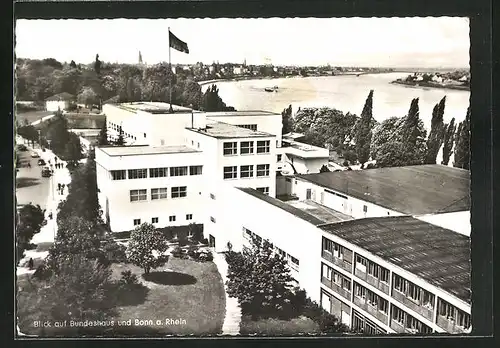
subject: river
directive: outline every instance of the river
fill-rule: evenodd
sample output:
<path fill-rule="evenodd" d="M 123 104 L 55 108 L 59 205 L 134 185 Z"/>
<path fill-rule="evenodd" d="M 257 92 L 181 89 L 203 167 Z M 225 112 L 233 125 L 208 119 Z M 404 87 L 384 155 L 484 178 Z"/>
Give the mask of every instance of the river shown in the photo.
<path fill-rule="evenodd" d="M 379 122 L 393 116 L 401 117 L 407 113 L 412 99 L 419 97 L 420 116 L 429 130 L 434 105 L 446 94 L 447 98 L 444 117 L 444 121 L 449 122 L 453 116 L 456 121 L 462 121 L 465 117 L 467 108 L 469 104 L 470 92 L 466 91 L 445 89 L 414 87 L 389 83 L 399 78 L 406 77 L 409 73 L 383 73 L 385 74 L 345 75 L 318 77 L 269 79 L 230 81 L 218 81 L 219 94 L 226 104 L 233 106 L 238 110 L 263 110 L 275 112 L 280 112 L 291 104 L 295 113 L 298 108 L 311 106 L 320 107 L 325 106 L 360 115 L 369 91 L 374 89 L 373 114 L 374 118 Z M 278 86 L 278 92 L 266 92 L 263 88 Z M 203 92 L 210 85 L 202 85 Z"/>

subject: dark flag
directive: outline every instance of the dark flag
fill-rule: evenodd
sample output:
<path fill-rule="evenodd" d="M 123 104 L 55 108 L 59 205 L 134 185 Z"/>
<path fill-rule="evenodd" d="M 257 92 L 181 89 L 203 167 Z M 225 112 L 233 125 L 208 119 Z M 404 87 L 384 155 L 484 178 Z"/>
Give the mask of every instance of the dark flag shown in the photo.
<path fill-rule="evenodd" d="M 169 46 L 174 49 L 179 51 L 182 52 L 189 54 L 189 49 L 187 44 L 179 39 L 173 34 L 169 31 Z"/>

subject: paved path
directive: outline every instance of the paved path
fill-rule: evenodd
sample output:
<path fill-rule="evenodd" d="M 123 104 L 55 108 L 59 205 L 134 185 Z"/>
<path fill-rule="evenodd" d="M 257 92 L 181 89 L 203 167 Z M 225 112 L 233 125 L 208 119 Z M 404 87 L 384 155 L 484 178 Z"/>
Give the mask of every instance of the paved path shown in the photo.
<path fill-rule="evenodd" d="M 227 293 L 227 288 L 226 284 L 227 280 L 227 274 L 228 266 L 223 253 L 213 253 L 214 259 L 213 260 L 217 267 L 224 283 L 226 300 L 226 311 L 223 325 L 222 330 L 222 335 L 239 335 L 240 331 L 241 313 L 241 309 L 237 299 L 232 297 L 229 297 Z"/>
<path fill-rule="evenodd" d="M 31 241 L 32 244 L 53 243 L 57 232 L 57 207 L 60 201 L 64 200 L 68 193 L 67 184 L 71 183 L 71 175 L 66 167 L 66 163 L 58 158 L 57 163 L 63 163 L 63 167 L 58 169 L 54 169 L 54 174 L 49 178 L 49 188 L 45 206 L 45 218 L 47 222 L 41 229 L 39 233 L 35 234 Z M 46 258 L 48 254 L 48 251 L 25 250 L 25 256 L 19 263 L 22 267 L 17 267 L 17 274 L 33 273 L 34 271 L 22 266 L 26 265 L 29 259 L 33 257 L 33 260 L 42 260 Z M 29 148 L 30 153 L 33 151 L 37 152 L 44 161 L 49 165 L 49 160 L 52 165 L 54 164 L 56 155 L 51 151 L 46 149 L 45 153 L 38 149 Z M 63 194 L 59 194 L 57 187 L 57 183 L 66 184 Z M 52 211 L 52 220 L 48 217 Z M 18 139 L 18 143 L 22 143 L 22 140 Z M 39 168 L 32 168 L 32 170 L 36 170 Z"/>

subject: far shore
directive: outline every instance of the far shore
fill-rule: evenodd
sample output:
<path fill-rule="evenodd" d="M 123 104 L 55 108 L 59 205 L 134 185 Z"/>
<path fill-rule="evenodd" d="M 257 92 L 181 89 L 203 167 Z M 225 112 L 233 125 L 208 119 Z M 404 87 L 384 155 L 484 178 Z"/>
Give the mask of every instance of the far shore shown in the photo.
<path fill-rule="evenodd" d="M 326 77 L 343 76 L 348 75 L 364 75 L 373 74 L 390 73 L 394 72 L 343 72 L 333 75 L 321 75 L 317 76 L 313 75 L 307 76 L 302 76 L 298 75 L 292 76 L 267 77 L 249 76 L 245 76 L 232 78 L 222 79 L 216 79 L 210 80 L 198 81 L 199 86 L 220 82 L 229 82 L 234 81 L 232 82 L 247 80 L 270 80 L 291 78 L 303 78 Z"/>
<path fill-rule="evenodd" d="M 398 84 L 411 87 L 422 88 L 448 89 L 467 91 L 470 91 L 470 87 L 461 85 L 445 85 L 434 83 L 428 83 L 420 81 L 411 82 L 405 81 L 401 81 L 395 80 L 397 81 L 392 81 L 391 84 Z"/>

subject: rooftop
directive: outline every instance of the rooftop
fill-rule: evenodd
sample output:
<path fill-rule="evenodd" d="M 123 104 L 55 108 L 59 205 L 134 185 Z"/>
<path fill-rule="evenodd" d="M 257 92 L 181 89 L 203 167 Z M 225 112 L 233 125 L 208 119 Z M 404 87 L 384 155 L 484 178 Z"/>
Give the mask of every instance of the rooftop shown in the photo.
<path fill-rule="evenodd" d="M 291 200 L 286 203 L 305 212 L 327 223 L 332 223 L 349 220 L 353 218 L 349 216 L 319 204 L 311 200 L 295 201 Z"/>
<path fill-rule="evenodd" d="M 57 94 L 50 97 L 46 98 L 46 101 L 70 101 L 74 99 L 75 97 L 71 94 L 66 92 L 62 92 L 62 93 Z"/>
<path fill-rule="evenodd" d="M 164 154 L 189 153 L 201 152 L 194 149 L 183 145 L 175 146 L 162 146 L 156 147 L 145 145 L 135 145 L 133 146 L 111 146 L 99 147 L 103 152 L 110 156 L 128 156 L 141 155 Z"/>
<path fill-rule="evenodd" d="M 279 115 L 278 113 L 268 112 L 270 111 L 252 110 L 246 110 L 242 111 L 235 111 L 213 112 L 207 112 L 207 116 L 210 117 L 217 117 L 232 116 L 236 117 L 243 116 L 274 116 Z"/>
<path fill-rule="evenodd" d="M 300 133 L 290 132 L 282 135 L 284 139 L 295 140 L 305 137 L 306 136 L 302 133 Z"/>
<path fill-rule="evenodd" d="M 322 225 L 320 228 L 368 251 L 418 276 L 431 284 L 444 290 L 464 301 L 470 303 L 471 297 L 470 237 L 442 228 L 408 216 L 394 217 L 369 218 Z"/>
<path fill-rule="evenodd" d="M 216 138 L 241 138 L 264 137 L 275 137 L 274 135 L 260 131 L 255 131 L 248 129 L 225 123 L 219 122 L 215 122 L 213 123 L 207 124 L 206 128 L 197 129 L 193 128 L 187 128 L 187 129 Z"/>
<path fill-rule="evenodd" d="M 470 210 L 470 176 L 469 171 L 442 165 L 418 165 L 414 166 L 385 168 L 351 171 L 329 172 L 313 174 L 299 174 L 297 177 L 329 189 L 408 215 L 418 215 L 453 212 Z"/>
<path fill-rule="evenodd" d="M 124 110 L 133 112 L 142 111 L 154 114 L 166 114 L 170 113 L 170 104 L 162 102 L 134 102 L 130 103 L 124 103 L 116 104 L 116 106 Z M 190 112 L 193 110 L 190 108 L 177 105 L 172 105 L 172 110 L 173 108 L 174 113 L 183 113 Z"/>

